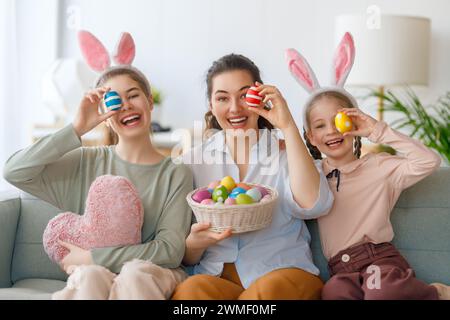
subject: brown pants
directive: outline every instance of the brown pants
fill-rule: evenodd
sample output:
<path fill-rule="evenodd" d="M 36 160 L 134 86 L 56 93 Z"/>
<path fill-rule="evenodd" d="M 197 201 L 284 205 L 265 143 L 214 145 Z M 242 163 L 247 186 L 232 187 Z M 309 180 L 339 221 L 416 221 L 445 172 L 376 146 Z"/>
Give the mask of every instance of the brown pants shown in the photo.
<path fill-rule="evenodd" d="M 330 260 L 328 265 L 331 277 L 322 290 L 322 299 L 327 300 L 353 299 L 360 300 L 404 300 L 408 299 L 433 300 L 438 299 L 438 294 L 436 288 L 425 283 L 415 278 L 414 272 L 406 261 L 392 244 L 388 243 L 375 244 L 371 243 L 365 243 L 349 249 L 343 250 Z"/>
<path fill-rule="evenodd" d="M 144 299 L 149 300 L 166 300 L 170 298 L 177 284 L 181 283 L 188 276 L 181 268 L 173 269 L 166 269 L 147 261 L 135 259 L 124 264 L 119 275 L 111 272 L 102 266 L 96 265 L 84 265 L 76 267 L 68 279 L 66 287 L 60 291 L 56 292 L 51 296 L 53 300 L 130 300 Z"/>
<path fill-rule="evenodd" d="M 224 265 L 224 269 L 221 277 L 202 274 L 192 276 L 177 286 L 172 297 L 173 300 L 280 300 L 291 300 L 295 299 L 308 300 L 320 299 L 320 292 L 324 284 L 319 277 L 297 268 L 288 268 L 275 270 L 261 277 L 252 283 L 249 288 L 244 289 L 239 278 L 234 264 L 228 263 Z"/>

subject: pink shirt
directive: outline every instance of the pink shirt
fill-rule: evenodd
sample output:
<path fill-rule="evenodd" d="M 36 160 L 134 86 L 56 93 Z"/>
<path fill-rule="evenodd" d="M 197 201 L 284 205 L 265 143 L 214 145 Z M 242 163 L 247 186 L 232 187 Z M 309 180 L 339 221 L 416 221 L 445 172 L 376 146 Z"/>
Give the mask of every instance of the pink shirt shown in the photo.
<path fill-rule="evenodd" d="M 380 243 L 389 242 L 393 239 L 394 234 L 390 220 L 390 214 L 402 191 L 416 183 L 430 174 L 439 167 L 441 160 L 439 156 L 418 141 L 390 128 L 385 122 L 378 122 L 373 132 L 368 138 L 371 142 L 391 145 L 398 153 L 394 156 L 386 153 L 368 154 L 339 168 L 340 172 L 340 180 L 339 191 L 336 190 L 337 179 L 334 175 L 328 181 L 335 198 L 333 206 L 328 214 L 318 219 L 321 240 L 323 253 L 328 260 L 344 249 L 366 242 Z M 326 175 L 336 168 L 330 166 L 326 158 L 322 161 L 323 170 Z"/>

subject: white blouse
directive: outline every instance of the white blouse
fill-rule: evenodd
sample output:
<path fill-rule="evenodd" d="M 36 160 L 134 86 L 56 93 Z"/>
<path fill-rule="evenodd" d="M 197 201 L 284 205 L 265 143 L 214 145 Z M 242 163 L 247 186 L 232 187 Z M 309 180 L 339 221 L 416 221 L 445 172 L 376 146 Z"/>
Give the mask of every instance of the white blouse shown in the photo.
<path fill-rule="evenodd" d="M 319 197 L 313 207 L 309 209 L 302 208 L 294 201 L 290 186 L 286 150 L 279 151 L 279 139 L 274 131 L 261 130 L 260 139 L 251 149 L 250 159 L 247 174 L 242 182 L 265 184 L 277 189 L 279 193 L 279 198 L 274 210 L 271 225 L 263 229 L 246 233 L 237 234 L 208 248 L 203 255 L 200 262 L 193 268 L 193 274 L 208 274 L 219 276 L 222 272 L 224 263 L 234 263 L 242 283 L 245 288 L 249 287 L 253 281 L 273 270 L 283 268 L 299 268 L 316 275 L 320 274 L 318 268 L 313 264 L 311 251 L 309 246 L 310 240 L 310 234 L 303 219 L 314 219 L 327 214 L 332 205 L 334 199 L 326 178 L 323 173 L 320 161 L 314 161 L 320 176 L 320 184 Z M 224 131 L 215 134 L 201 145 L 193 148 L 182 157 L 184 164 L 190 167 L 193 173 L 195 188 L 206 186 L 212 181 L 219 180 L 226 176 L 231 176 L 235 181 L 239 181 L 239 169 L 233 160 L 229 149 L 225 142 Z"/>

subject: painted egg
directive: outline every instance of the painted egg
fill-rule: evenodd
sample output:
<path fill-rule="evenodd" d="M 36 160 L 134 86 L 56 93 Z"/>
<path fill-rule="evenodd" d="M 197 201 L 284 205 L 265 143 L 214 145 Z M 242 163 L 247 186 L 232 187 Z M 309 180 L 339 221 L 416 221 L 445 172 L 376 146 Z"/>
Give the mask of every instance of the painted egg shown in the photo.
<path fill-rule="evenodd" d="M 215 204 L 214 200 L 210 199 L 204 199 L 201 203 L 201 204 L 206 205 L 213 205 Z"/>
<path fill-rule="evenodd" d="M 122 106 L 122 99 L 121 99 L 119 94 L 115 91 L 110 91 L 104 94 L 104 103 L 108 111 L 116 110 L 120 110 Z"/>
<path fill-rule="evenodd" d="M 256 87 L 251 86 L 247 91 L 245 99 L 248 106 L 249 105 L 251 107 L 258 107 L 260 106 L 263 99 L 263 98 L 256 89 Z"/>
<path fill-rule="evenodd" d="M 229 176 L 227 176 L 223 178 L 220 183 L 223 186 L 225 186 L 229 193 L 230 192 L 236 187 L 236 184 L 233 178 Z"/>
<path fill-rule="evenodd" d="M 212 194 L 212 199 L 216 202 L 221 202 L 223 203 L 228 197 L 228 192 L 226 187 L 222 185 L 219 185 L 219 186 L 215 188 Z"/>
<path fill-rule="evenodd" d="M 253 188 L 249 190 L 245 193 L 248 195 L 252 198 L 254 202 L 259 202 L 261 200 L 262 196 L 261 192 L 256 188 Z"/>
<path fill-rule="evenodd" d="M 211 199 L 211 194 L 208 190 L 204 189 L 201 189 L 193 194 L 192 198 L 195 202 L 200 203 L 204 200 L 207 199 Z"/>
<path fill-rule="evenodd" d="M 240 182 L 240 183 L 237 184 L 236 187 L 239 187 L 244 189 L 247 190 L 251 189 L 251 185 L 250 187 L 248 184 Z"/>
<path fill-rule="evenodd" d="M 261 194 L 262 198 L 263 197 L 269 194 L 269 192 L 266 188 L 259 186 L 255 186 L 255 188 L 259 190 Z"/>
<path fill-rule="evenodd" d="M 238 195 L 242 193 L 246 193 L 247 190 L 244 189 L 239 187 L 237 187 L 233 189 L 229 196 L 230 197 L 235 199 Z"/>
<path fill-rule="evenodd" d="M 211 182 L 208 186 L 208 189 L 212 189 L 213 190 L 218 186 L 220 185 L 220 181 L 215 181 Z"/>
<path fill-rule="evenodd" d="M 237 205 L 250 204 L 254 203 L 254 202 L 253 198 L 246 194 L 239 194 L 236 198 L 236 203 Z"/>
<path fill-rule="evenodd" d="M 232 205 L 236 204 L 236 200 L 230 196 L 230 197 L 227 198 L 224 203 L 226 205 Z"/>
<path fill-rule="evenodd" d="M 337 129 L 340 133 L 344 133 L 352 130 L 352 122 L 349 116 L 342 112 L 338 112 L 335 118 L 335 125 Z"/>

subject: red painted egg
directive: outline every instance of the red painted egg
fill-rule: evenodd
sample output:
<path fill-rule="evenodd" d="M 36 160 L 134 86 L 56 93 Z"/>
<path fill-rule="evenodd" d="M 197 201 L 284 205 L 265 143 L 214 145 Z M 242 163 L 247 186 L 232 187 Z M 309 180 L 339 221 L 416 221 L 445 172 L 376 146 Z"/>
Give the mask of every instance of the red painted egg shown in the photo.
<path fill-rule="evenodd" d="M 248 106 L 249 105 L 251 107 L 258 107 L 260 106 L 263 99 L 263 98 L 256 89 L 256 87 L 250 87 L 247 92 L 246 95 L 245 99 Z"/>

